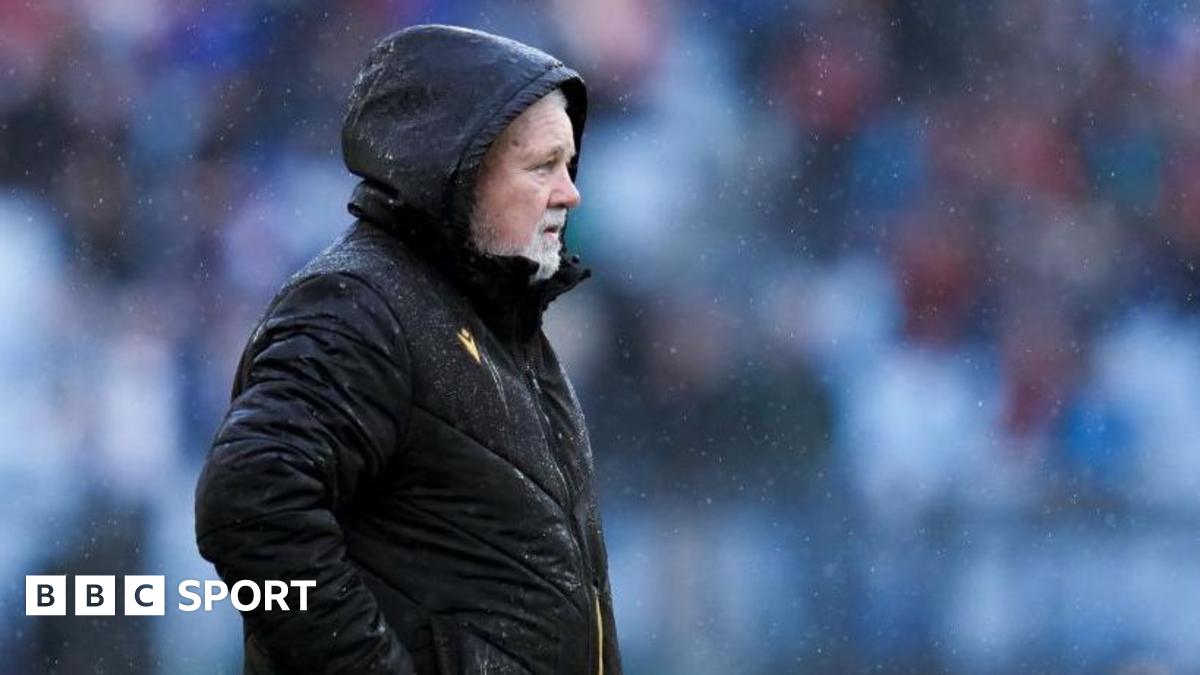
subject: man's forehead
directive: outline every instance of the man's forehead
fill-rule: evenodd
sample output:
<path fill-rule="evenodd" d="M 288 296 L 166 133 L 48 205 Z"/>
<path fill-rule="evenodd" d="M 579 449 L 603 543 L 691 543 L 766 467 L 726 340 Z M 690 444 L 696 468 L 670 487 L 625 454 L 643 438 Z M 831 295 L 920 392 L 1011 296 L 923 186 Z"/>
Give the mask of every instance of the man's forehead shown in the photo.
<path fill-rule="evenodd" d="M 572 122 L 561 104 L 552 97 L 547 96 L 532 105 L 513 121 L 505 130 L 502 135 L 512 147 L 535 152 L 555 149 L 559 147 L 573 155 L 575 151 Z"/>

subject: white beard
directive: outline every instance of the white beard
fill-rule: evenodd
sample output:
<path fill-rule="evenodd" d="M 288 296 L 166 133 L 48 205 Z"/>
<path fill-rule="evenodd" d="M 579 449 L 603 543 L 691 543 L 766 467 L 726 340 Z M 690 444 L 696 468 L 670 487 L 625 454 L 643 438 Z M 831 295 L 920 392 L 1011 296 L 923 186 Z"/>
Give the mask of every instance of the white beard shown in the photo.
<path fill-rule="evenodd" d="M 566 218 L 566 209 L 552 209 L 546 211 L 532 232 L 530 239 L 520 246 L 504 245 L 497 242 L 494 229 L 486 223 L 472 223 L 473 242 L 478 249 L 485 253 L 498 256 L 520 256 L 531 260 L 539 266 L 530 282 L 546 280 L 556 273 L 560 265 L 560 253 L 562 246 L 561 232 Z M 545 228 L 558 225 L 560 235 L 552 237 L 545 234 Z"/>

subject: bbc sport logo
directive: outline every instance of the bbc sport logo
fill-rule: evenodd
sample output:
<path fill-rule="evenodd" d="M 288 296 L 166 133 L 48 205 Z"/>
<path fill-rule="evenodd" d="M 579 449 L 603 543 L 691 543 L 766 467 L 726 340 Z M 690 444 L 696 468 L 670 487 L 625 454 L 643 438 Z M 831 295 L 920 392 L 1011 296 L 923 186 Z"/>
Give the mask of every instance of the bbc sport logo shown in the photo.
<path fill-rule="evenodd" d="M 176 590 L 181 599 L 176 606 L 181 612 L 212 611 L 215 604 L 227 599 L 236 610 L 245 611 L 257 610 L 261 604 L 264 611 L 308 611 L 308 590 L 316 586 L 315 580 L 265 581 L 261 587 L 255 581 L 241 580 L 228 587 L 223 581 L 186 579 L 177 584 Z M 73 612 L 76 616 L 116 616 L 117 577 L 112 575 L 74 575 Z M 166 609 L 166 578 L 160 575 L 125 575 L 123 579 L 123 615 L 128 616 L 164 616 Z M 26 580 L 26 616 L 66 616 L 68 603 L 68 575 L 27 575 Z M 298 591 L 298 598 L 293 598 L 292 591 Z"/>

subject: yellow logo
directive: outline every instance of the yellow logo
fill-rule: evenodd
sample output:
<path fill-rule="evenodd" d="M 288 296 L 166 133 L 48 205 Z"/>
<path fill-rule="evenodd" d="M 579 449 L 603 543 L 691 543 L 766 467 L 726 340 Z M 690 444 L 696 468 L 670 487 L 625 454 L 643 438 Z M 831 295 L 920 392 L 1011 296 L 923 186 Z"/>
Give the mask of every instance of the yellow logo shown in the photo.
<path fill-rule="evenodd" d="M 477 363 L 481 363 L 481 358 L 473 336 L 467 328 L 463 327 L 457 332 L 457 338 L 466 350 L 474 359 Z"/>

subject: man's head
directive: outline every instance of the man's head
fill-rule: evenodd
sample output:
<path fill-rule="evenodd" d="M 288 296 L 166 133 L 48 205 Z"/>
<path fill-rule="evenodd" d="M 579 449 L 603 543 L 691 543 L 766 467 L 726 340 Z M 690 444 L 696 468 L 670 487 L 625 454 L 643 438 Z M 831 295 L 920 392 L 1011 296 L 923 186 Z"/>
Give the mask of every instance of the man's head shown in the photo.
<path fill-rule="evenodd" d="M 474 210 L 471 219 L 471 240 L 476 248 L 486 253 L 507 256 L 518 255 L 531 259 L 539 265 L 534 280 L 546 279 L 554 274 L 560 263 L 561 238 L 567 210 L 578 205 L 581 199 L 568 171 L 569 164 L 576 151 L 571 121 L 566 112 L 567 102 L 561 90 L 554 90 L 529 107 L 509 125 L 491 145 L 480 167 L 476 185 Z"/>

